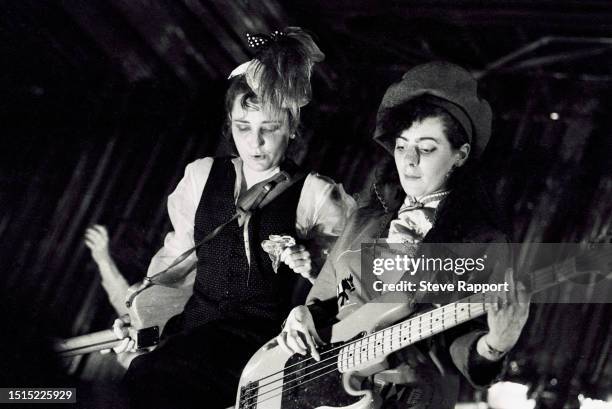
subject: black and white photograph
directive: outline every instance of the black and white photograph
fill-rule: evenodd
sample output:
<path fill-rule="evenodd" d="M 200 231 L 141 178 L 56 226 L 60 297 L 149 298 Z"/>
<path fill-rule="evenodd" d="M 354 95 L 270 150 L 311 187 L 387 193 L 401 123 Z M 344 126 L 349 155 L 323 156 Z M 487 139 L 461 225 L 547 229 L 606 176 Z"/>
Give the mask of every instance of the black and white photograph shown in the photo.
<path fill-rule="evenodd" d="M 3 323 L 0 340 L 0 408 L 184 409 L 612 409 L 612 2 L 601 0 L 1 0 L 0 5 L 0 127 L 0 311 Z"/>

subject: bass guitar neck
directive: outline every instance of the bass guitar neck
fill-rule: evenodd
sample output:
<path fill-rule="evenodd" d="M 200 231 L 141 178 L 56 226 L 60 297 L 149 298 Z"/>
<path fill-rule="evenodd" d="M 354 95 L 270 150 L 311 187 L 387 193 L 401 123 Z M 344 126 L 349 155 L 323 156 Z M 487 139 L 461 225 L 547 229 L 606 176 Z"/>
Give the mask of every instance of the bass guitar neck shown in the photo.
<path fill-rule="evenodd" d="M 487 313 L 491 299 L 489 294 L 478 293 L 413 317 L 406 293 L 385 293 L 375 302 L 366 303 L 331 328 L 331 343 L 319 349 L 321 360 L 316 362 L 313 357 L 287 353 L 273 340 L 260 349 L 251 359 L 245 368 L 240 379 L 235 408 L 241 409 L 329 409 L 333 408 L 362 409 L 378 407 L 377 397 L 371 390 L 360 390 L 358 379 L 378 372 L 385 369 L 386 358 L 394 352 Z M 585 273 L 600 272 L 607 274 L 612 270 L 612 255 L 607 247 L 593 249 L 581 255 L 533 272 L 528 286 L 533 293 L 541 291 Z"/>

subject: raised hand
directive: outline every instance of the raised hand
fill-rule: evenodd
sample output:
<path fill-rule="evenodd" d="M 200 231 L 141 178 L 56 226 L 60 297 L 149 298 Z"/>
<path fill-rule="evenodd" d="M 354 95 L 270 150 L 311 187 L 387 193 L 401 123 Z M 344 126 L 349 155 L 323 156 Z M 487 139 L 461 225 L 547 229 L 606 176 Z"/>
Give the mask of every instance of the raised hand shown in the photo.
<path fill-rule="evenodd" d="M 105 262 L 110 259 L 109 244 L 109 238 L 107 229 L 104 226 L 95 224 L 87 229 L 85 235 L 85 244 L 91 251 L 92 256 L 97 263 Z"/>

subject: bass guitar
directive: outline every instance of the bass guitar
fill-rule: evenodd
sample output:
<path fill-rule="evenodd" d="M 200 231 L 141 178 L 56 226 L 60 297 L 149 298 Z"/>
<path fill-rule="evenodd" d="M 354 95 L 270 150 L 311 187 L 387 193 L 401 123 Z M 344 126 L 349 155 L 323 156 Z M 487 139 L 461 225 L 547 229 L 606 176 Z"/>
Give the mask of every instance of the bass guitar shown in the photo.
<path fill-rule="evenodd" d="M 250 359 L 241 376 L 235 405 L 236 409 L 327 409 L 336 408 L 355 409 L 376 408 L 381 404 L 380 399 L 372 390 L 360 390 L 361 379 L 386 369 L 386 359 L 390 354 L 415 343 L 487 313 L 489 294 L 478 293 L 413 317 L 408 317 L 412 311 L 406 293 L 387 293 L 375 302 L 365 304 L 346 318 L 331 327 L 331 341 L 318 349 L 321 359 L 317 362 L 312 357 L 296 354 L 290 355 L 278 346 L 275 340 L 268 342 Z M 612 270 L 612 253 L 605 248 L 591 250 L 582 255 L 534 272 L 530 276 L 531 283 L 526 283 L 533 293 L 538 292 L 582 274 L 600 272 L 607 274 Z"/>

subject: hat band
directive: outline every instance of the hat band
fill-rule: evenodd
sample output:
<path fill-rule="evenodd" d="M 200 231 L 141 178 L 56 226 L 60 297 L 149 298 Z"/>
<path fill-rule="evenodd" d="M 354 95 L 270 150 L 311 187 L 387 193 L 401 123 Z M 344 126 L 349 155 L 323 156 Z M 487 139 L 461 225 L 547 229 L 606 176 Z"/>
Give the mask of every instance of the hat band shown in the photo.
<path fill-rule="evenodd" d="M 466 133 L 469 143 L 472 144 L 473 138 L 473 127 L 472 122 L 470 118 L 467 114 L 460 106 L 442 98 L 432 95 L 428 94 L 424 96 L 428 102 L 445 110 L 455 119 L 457 120 Z"/>

